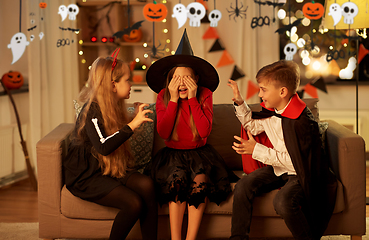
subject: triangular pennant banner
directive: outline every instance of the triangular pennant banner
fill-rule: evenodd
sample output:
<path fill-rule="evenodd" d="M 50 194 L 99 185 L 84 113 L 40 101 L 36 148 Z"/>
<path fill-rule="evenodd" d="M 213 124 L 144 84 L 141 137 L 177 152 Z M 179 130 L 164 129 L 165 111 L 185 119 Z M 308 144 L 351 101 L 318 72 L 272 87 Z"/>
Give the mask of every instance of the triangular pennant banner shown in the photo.
<path fill-rule="evenodd" d="M 211 52 L 225 50 L 225 49 L 221 43 L 219 39 L 217 39 L 214 43 L 210 50 L 208 51 Z"/>
<path fill-rule="evenodd" d="M 202 18 L 200 22 L 203 23 L 210 23 L 210 21 L 208 17 L 208 11 L 206 10 L 205 16 Z"/>
<path fill-rule="evenodd" d="M 217 34 L 216 28 L 212 27 L 209 26 L 208 30 L 205 33 L 202 38 L 205 40 L 206 39 L 218 39 L 219 37 L 218 32 Z"/>
<path fill-rule="evenodd" d="M 369 50 L 365 48 L 366 47 L 362 44 L 360 44 L 359 50 L 358 61 L 358 65 L 364 57 L 369 53 Z"/>
<path fill-rule="evenodd" d="M 253 96 L 259 91 L 259 89 L 258 85 L 257 85 L 250 80 L 249 79 L 248 84 L 246 98 L 246 100 L 250 99 Z"/>
<path fill-rule="evenodd" d="M 241 69 L 239 69 L 237 65 L 235 65 L 233 71 L 232 75 L 230 79 L 235 80 L 236 80 L 245 76 L 245 75 Z"/>
<path fill-rule="evenodd" d="M 297 93 L 300 99 L 302 99 L 304 96 L 304 90 L 299 90 L 301 91 L 297 91 Z"/>
<path fill-rule="evenodd" d="M 318 98 L 317 88 L 316 88 L 309 83 L 305 85 L 304 90 L 307 94 L 308 94 L 313 98 Z"/>
<path fill-rule="evenodd" d="M 230 55 L 226 50 L 224 50 L 222 55 L 216 67 L 220 67 L 228 65 L 234 63 L 234 61 Z"/>
<path fill-rule="evenodd" d="M 326 85 L 323 78 L 321 77 L 318 78 L 318 79 L 312 82 L 311 81 L 311 85 L 321 90 L 321 91 L 325 91 L 323 92 L 327 93 Z"/>
<path fill-rule="evenodd" d="M 197 0 L 197 2 L 201 3 L 205 7 L 206 10 L 208 10 L 207 2 L 206 2 L 207 0 Z M 196 2 L 196 1 L 195 2 Z"/>

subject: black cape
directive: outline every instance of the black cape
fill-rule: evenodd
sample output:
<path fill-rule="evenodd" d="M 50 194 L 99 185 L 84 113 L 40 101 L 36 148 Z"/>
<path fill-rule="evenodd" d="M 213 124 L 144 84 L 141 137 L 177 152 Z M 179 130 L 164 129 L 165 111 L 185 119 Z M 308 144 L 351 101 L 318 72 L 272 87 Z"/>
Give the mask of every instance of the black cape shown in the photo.
<path fill-rule="evenodd" d="M 282 126 L 284 138 L 287 150 L 290 156 L 297 175 L 304 192 L 308 205 L 304 212 L 307 218 L 313 233 L 314 238 L 319 239 L 324 233 L 334 209 L 336 199 L 337 181 L 333 172 L 331 171 L 329 159 L 326 155 L 322 145 L 318 124 L 315 120 L 311 112 L 303 101 L 295 94 L 292 98 L 290 103 L 282 115 L 278 116 L 282 118 Z M 263 108 L 261 112 L 253 112 L 252 118 L 257 119 L 269 117 L 272 115 L 276 115 L 274 109 L 266 109 L 264 104 L 262 103 Z"/>

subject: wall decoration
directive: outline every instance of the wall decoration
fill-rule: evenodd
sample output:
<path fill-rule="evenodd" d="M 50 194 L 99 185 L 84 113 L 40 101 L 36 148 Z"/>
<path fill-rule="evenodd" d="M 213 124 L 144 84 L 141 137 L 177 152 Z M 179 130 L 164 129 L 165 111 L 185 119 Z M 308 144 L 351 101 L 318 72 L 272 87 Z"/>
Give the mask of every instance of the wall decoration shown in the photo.
<path fill-rule="evenodd" d="M 359 49 L 358 59 L 358 63 L 360 63 L 365 56 L 369 53 L 369 50 L 365 48 L 365 47 L 361 42 Z"/>
<path fill-rule="evenodd" d="M 236 5 L 234 9 L 232 6 L 232 2 L 230 6 L 231 11 L 230 9 L 229 11 L 227 7 L 226 9 L 229 14 L 229 20 L 230 20 L 232 16 L 234 20 L 236 23 L 236 17 L 240 17 L 242 19 L 247 17 L 246 12 L 248 8 L 248 6 L 246 6 L 245 10 L 241 1 L 241 6 L 239 9 L 238 4 L 238 0 L 236 0 Z"/>
<path fill-rule="evenodd" d="M 173 11 L 172 18 L 176 18 L 178 25 L 178 29 L 180 29 L 186 23 L 187 19 L 187 15 L 188 11 L 185 5 L 184 5 L 180 3 L 178 4 L 177 4 L 173 7 Z"/>
<path fill-rule="evenodd" d="M 283 34 L 287 31 L 292 32 L 291 29 L 293 28 L 297 29 L 297 26 L 301 24 L 302 19 L 303 20 L 302 18 L 300 19 L 295 20 L 291 25 L 291 23 L 287 25 L 286 25 L 283 27 L 276 30 L 275 33 Z"/>
<path fill-rule="evenodd" d="M 309 83 L 307 83 L 304 87 L 304 91 L 309 94 L 312 98 L 318 98 L 317 88 L 316 88 Z"/>
<path fill-rule="evenodd" d="M 208 18 L 210 21 L 210 27 L 217 27 L 218 25 L 218 23 L 222 17 L 222 15 L 221 11 L 217 10 L 216 7 L 216 0 L 214 0 L 214 10 L 213 10 L 209 13 Z"/>
<path fill-rule="evenodd" d="M 334 3 L 329 6 L 329 11 L 328 15 L 332 17 L 334 22 L 334 25 L 332 26 L 336 26 L 339 21 L 341 20 L 342 16 L 342 11 L 341 7 L 338 3 Z"/>
<path fill-rule="evenodd" d="M 289 43 L 284 47 L 285 59 L 286 60 L 290 61 L 293 60 L 293 56 L 296 54 L 297 50 L 297 46 L 293 43 Z"/>
<path fill-rule="evenodd" d="M 21 32 L 19 32 L 12 36 L 10 43 L 6 46 L 12 51 L 13 59 L 11 64 L 13 64 L 19 60 L 23 54 L 26 48 L 29 44 L 29 41 L 27 41 L 27 38 L 25 34 Z"/>
<path fill-rule="evenodd" d="M 78 15 L 79 11 L 79 7 L 75 4 L 70 4 L 67 6 L 68 12 L 69 20 L 73 20 L 72 21 L 76 20 L 76 16 Z"/>
<path fill-rule="evenodd" d="M 326 93 L 328 93 L 327 90 L 326 85 L 323 78 L 321 76 L 317 78 L 311 82 L 309 83 L 313 86 L 322 91 Z"/>
<path fill-rule="evenodd" d="M 231 76 L 230 79 L 235 80 L 237 80 L 245 76 L 245 73 L 236 65 L 235 65 Z"/>
<path fill-rule="evenodd" d="M 233 62 L 234 64 L 234 61 L 232 57 L 230 55 L 227 50 L 224 50 L 222 55 L 219 61 L 216 66 L 217 67 L 219 68 L 220 67 L 232 64 Z"/>
<path fill-rule="evenodd" d="M 209 27 L 205 33 L 204 34 L 202 38 L 202 39 L 206 40 L 204 39 L 218 39 L 219 37 L 219 36 L 215 28 Z"/>
<path fill-rule="evenodd" d="M 60 5 L 59 8 L 58 13 L 61 17 L 62 23 L 67 17 L 69 12 L 68 11 L 67 7 L 64 5 Z"/>
<path fill-rule="evenodd" d="M 3 84 L 4 85 L 9 89 L 18 89 L 24 84 L 24 80 L 23 76 L 20 72 L 16 71 L 9 71 L 9 72 L 4 74 L 1 79 Z"/>
<path fill-rule="evenodd" d="M 304 3 L 302 10 L 305 17 L 309 19 L 316 20 L 322 18 L 322 17 L 324 14 L 324 7 L 323 5 L 319 3 L 315 3 L 314 1 L 310 2 L 309 2 L 305 4 Z"/>
<path fill-rule="evenodd" d="M 143 14 L 146 19 L 147 20 L 153 22 L 159 22 L 165 19 L 167 15 L 167 8 L 164 4 L 154 1 L 153 3 L 149 3 L 144 6 L 143 10 Z"/>
<path fill-rule="evenodd" d="M 196 2 L 191 2 L 187 7 L 188 13 L 187 11 L 187 16 L 189 19 L 189 25 L 192 27 L 200 27 L 201 23 L 201 21 L 204 17 L 206 14 L 206 10 L 204 6 L 200 3 Z"/>
<path fill-rule="evenodd" d="M 347 2 L 343 4 L 342 3 L 341 9 L 342 7 L 342 15 L 344 18 L 344 23 L 347 24 L 354 24 L 354 19 L 357 15 L 359 11 L 358 7 L 355 3 L 351 2 Z"/>
<path fill-rule="evenodd" d="M 251 28 L 261 27 L 265 25 L 270 25 L 270 18 L 268 16 L 262 17 L 261 14 L 261 5 L 264 5 L 268 3 L 260 1 L 254 0 L 255 3 L 259 5 L 259 16 L 257 17 L 253 17 L 251 23 Z"/>
<path fill-rule="evenodd" d="M 220 39 L 216 39 L 216 40 L 209 51 L 210 52 L 221 51 L 226 49 L 224 48 L 222 43 L 221 43 Z"/>
<path fill-rule="evenodd" d="M 259 86 L 255 84 L 255 83 L 250 80 L 249 79 L 248 84 L 246 98 L 246 100 L 250 99 L 252 97 L 257 93 L 259 92 Z"/>
<path fill-rule="evenodd" d="M 43 2 L 41 2 L 40 1 L 39 6 L 41 9 L 45 9 L 47 7 L 47 3 Z"/>
<path fill-rule="evenodd" d="M 122 38 L 128 42 L 130 41 L 132 42 L 136 42 L 141 41 L 142 37 L 142 32 L 140 28 L 142 26 L 142 22 L 144 22 L 144 20 L 143 20 L 133 24 L 133 25 L 126 28 L 122 31 L 119 31 L 113 34 L 113 37 Z M 128 26 L 129 24 L 129 19 L 128 20 Z M 129 18 L 129 16 L 127 17 Z"/>

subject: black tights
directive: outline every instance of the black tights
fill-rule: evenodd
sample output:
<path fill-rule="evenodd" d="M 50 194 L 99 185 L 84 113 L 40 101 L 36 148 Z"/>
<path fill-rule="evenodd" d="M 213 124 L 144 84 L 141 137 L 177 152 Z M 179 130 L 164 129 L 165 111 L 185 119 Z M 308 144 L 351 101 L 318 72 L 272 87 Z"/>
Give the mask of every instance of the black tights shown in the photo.
<path fill-rule="evenodd" d="M 116 216 L 112 227 L 109 239 L 112 240 L 125 239 L 133 226 L 134 226 L 138 219 L 140 220 L 141 231 L 143 240 L 157 240 L 157 204 L 155 200 L 154 182 L 147 176 L 137 173 L 133 173 L 128 179 L 125 186 L 123 185 L 114 188 L 109 194 L 95 202 L 101 205 L 117 208 L 120 210 Z"/>

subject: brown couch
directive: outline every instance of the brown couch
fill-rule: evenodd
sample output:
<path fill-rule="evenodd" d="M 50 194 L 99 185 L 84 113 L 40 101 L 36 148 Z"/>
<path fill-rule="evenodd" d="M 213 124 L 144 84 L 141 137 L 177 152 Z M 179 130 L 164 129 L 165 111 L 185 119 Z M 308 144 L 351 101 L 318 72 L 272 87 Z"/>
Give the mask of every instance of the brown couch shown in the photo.
<path fill-rule="evenodd" d="M 79 199 L 71 194 L 65 187 L 62 175 L 62 160 L 67 151 L 68 137 L 73 128 L 73 124 L 63 123 L 50 132 L 37 143 L 37 151 L 39 218 L 39 237 L 44 239 L 67 238 L 108 238 L 111 226 L 117 210 L 113 208 L 105 207 Z M 327 121 L 329 125 L 326 135 L 326 144 L 330 157 L 333 169 L 341 183 L 337 195 L 337 200 L 334 213 L 325 234 L 330 235 L 350 235 L 359 240 L 366 230 L 365 215 L 366 200 L 365 173 L 365 146 L 363 138 L 344 127 L 333 121 Z M 215 104 L 213 126 L 211 134 L 208 140 L 223 157 L 228 165 L 232 169 L 240 176 L 242 175 L 241 156 L 235 153 L 231 147 L 234 135 L 239 135 L 241 127 L 231 104 Z M 292 236 L 282 219 L 275 212 L 271 201 L 278 190 L 269 193 L 256 198 L 254 206 L 253 219 L 251 229 L 251 237 L 288 237 Z M 208 204 L 199 230 L 198 239 L 228 238 L 230 236 L 233 195 L 219 206 L 212 203 Z M 170 229 L 167 205 L 159 209 L 159 239 L 170 239 Z M 137 223 L 129 234 L 128 239 L 141 239 L 139 223 Z M 153 154 L 164 145 L 163 140 L 155 132 Z M 317 115 L 317 100 L 307 98 L 307 103 L 310 109 Z M 251 106 L 255 109 L 258 104 Z"/>

